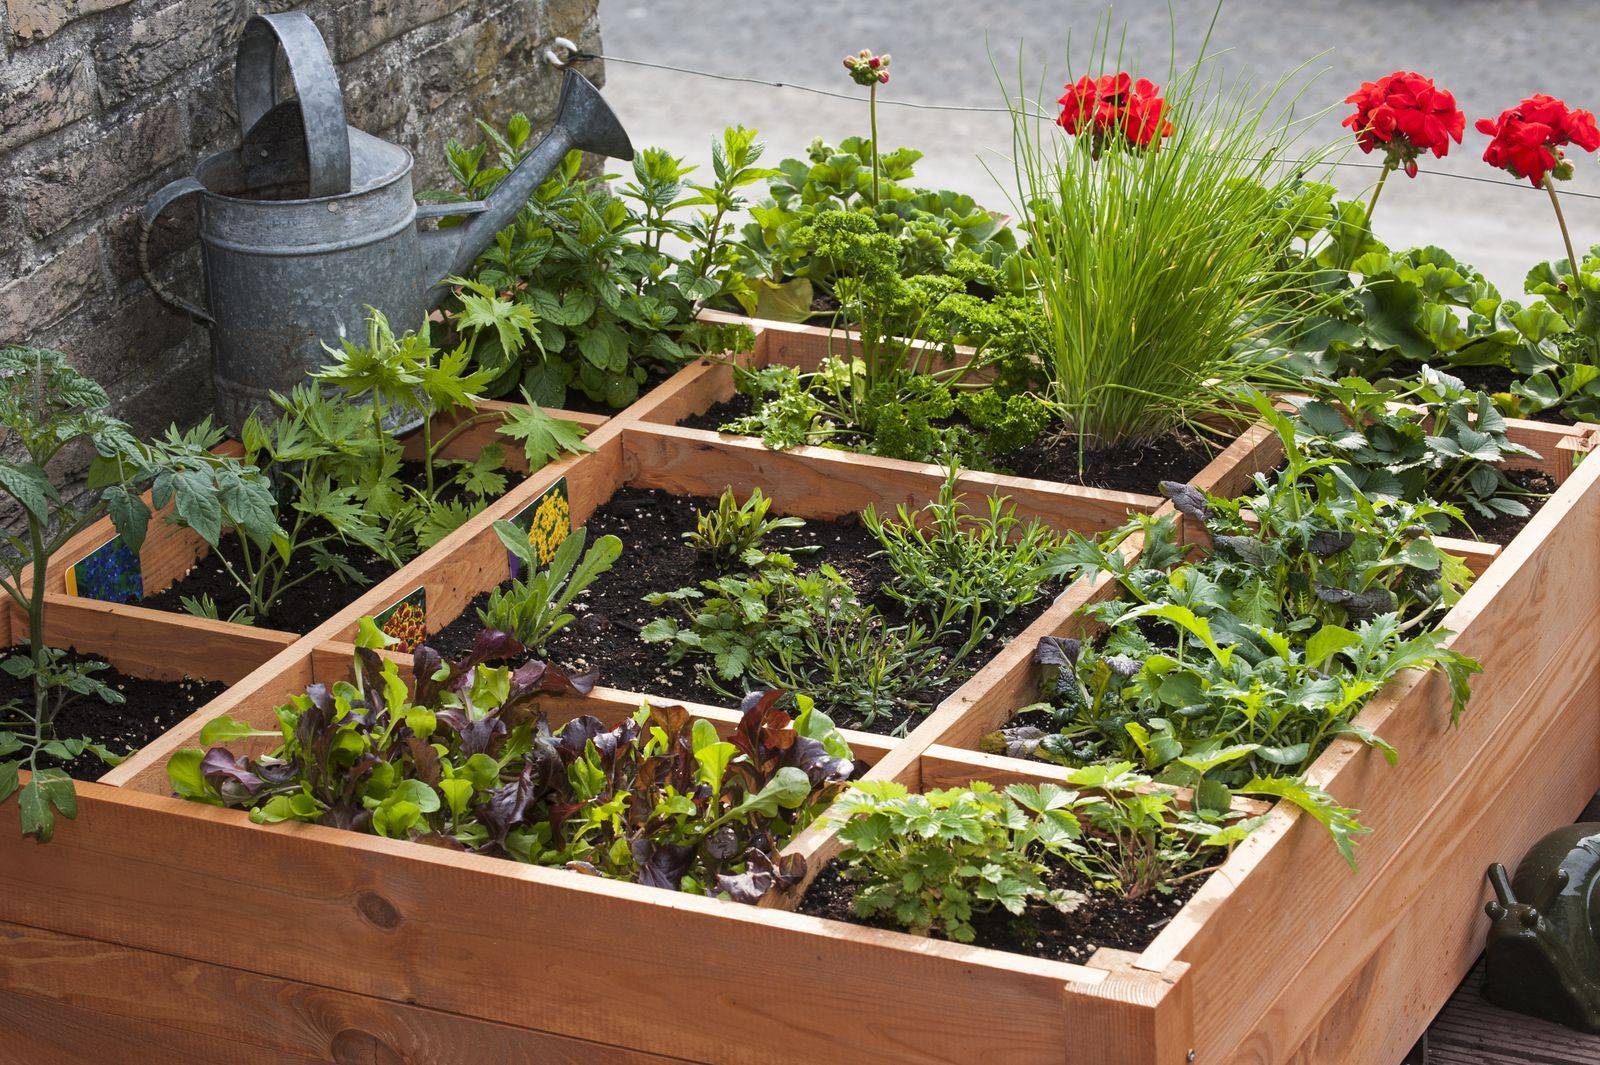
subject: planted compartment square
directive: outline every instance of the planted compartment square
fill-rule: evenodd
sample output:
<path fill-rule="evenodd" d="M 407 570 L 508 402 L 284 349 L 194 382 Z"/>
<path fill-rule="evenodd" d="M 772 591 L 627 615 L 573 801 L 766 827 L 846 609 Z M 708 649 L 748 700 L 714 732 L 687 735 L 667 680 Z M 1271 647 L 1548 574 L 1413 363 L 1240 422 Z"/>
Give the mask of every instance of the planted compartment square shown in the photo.
<path fill-rule="evenodd" d="M 1092 530 L 1160 504 L 1156 498 L 1036 484 L 1004 489 L 985 476 L 924 469 L 885 469 L 863 458 L 835 451 L 803 456 L 770 451 L 753 442 L 721 442 L 669 427 L 631 425 L 571 466 L 560 480 L 535 479 L 520 491 L 521 528 L 514 520 L 452 543 L 431 569 L 404 588 L 392 580 L 359 601 L 357 609 L 374 614 L 423 586 L 429 636 L 448 650 L 462 649 L 485 618 L 513 629 L 537 652 L 578 671 L 597 670 L 601 683 L 696 704 L 736 705 L 748 689 L 803 688 L 842 726 L 903 733 L 948 696 L 1051 603 L 1055 593 L 1046 566 L 1064 530 Z M 965 552 L 960 584 L 925 562 L 940 547 Z M 552 491 L 564 511 L 553 528 L 539 518 Z M 511 573 L 514 563 L 524 571 L 519 584 L 494 578 Z"/>
<path fill-rule="evenodd" d="M 955 454 L 964 468 L 1014 479 L 1037 480 L 1148 495 L 1156 494 L 1162 480 L 1187 481 L 1206 477 L 1208 469 L 1221 468 L 1221 453 L 1249 426 L 1248 416 L 1209 418 L 1201 431 L 1177 429 L 1151 437 L 1105 445 L 1085 444 L 1081 454 L 1078 439 L 1060 431 L 1041 406 L 1012 411 L 1004 429 L 994 426 L 976 431 L 970 419 L 956 411 L 917 428 L 904 446 L 886 449 L 845 426 L 802 433 L 762 428 L 761 420 L 751 418 L 762 402 L 749 393 L 758 391 L 761 372 L 770 368 L 787 368 L 813 375 L 827 359 L 840 360 L 860 352 L 860 340 L 854 332 L 757 320 L 754 350 L 686 369 L 635 408 L 647 420 L 720 435 L 746 435 L 766 439 L 771 446 L 804 449 L 814 446 L 848 449 L 889 463 L 933 461 L 940 454 Z M 957 346 L 950 355 L 919 343 L 926 364 L 920 371 L 933 380 L 939 372 L 961 367 L 973 352 Z M 993 371 L 980 368 L 966 380 L 965 404 L 994 392 Z M 975 440 L 986 441 L 984 447 L 965 446 Z M 910 445 L 913 436 L 927 444 Z"/>
<path fill-rule="evenodd" d="M 438 417 L 426 429 L 410 432 L 382 465 L 337 467 L 356 455 L 327 457 L 337 465 L 311 473 L 304 464 L 308 456 L 329 454 L 313 438 L 327 429 L 308 430 L 323 414 L 260 431 L 277 439 L 250 452 L 279 478 L 278 524 L 288 535 L 281 543 L 263 543 L 227 524 L 219 526 L 217 549 L 187 520 L 168 521 L 172 504 L 153 522 L 137 557 L 123 550 L 114 559 L 138 564 L 121 585 L 129 617 L 195 616 L 232 631 L 307 633 L 404 563 L 404 559 L 519 483 L 526 475 L 529 460 L 520 440 L 498 431 L 528 407 L 487 402 L 471 410 Z M 87 564 L 111 555 L 119 542 L 109 521 L 102 521 L 71 541 L 52 564 L 50 580 L 54 590 L 94 599 L 103 593 L 84 579 Z M 595 417 L 539 412 L 537 432 L 554 423 L 557 441 L 576 443 L 581 433 L 604 421 Z M 411 506 L 406 518 L 387 512 L 368 496 L 383 493 L 393 507 L 408 508 L 407 500 L 429 500 L 426 507 Z M 403 522 L 410 531 L 404 542 L 380 531 L 380 526 Z M 219 454 L 246 455 L 239 443 L 221 444 Z M 433 489 L 424 455 L 434 453 Z M 366 487 L 358 491 L 345 477 L 365 479 Z M 541 460 L 560 451 L 535 450 Z M 356 408 L 343 413 L 366 421 Z M 261 615 L 259 602 L 270 601 L 270 609 Z M 552 447 L 541 435 L 536 448 Z"/>

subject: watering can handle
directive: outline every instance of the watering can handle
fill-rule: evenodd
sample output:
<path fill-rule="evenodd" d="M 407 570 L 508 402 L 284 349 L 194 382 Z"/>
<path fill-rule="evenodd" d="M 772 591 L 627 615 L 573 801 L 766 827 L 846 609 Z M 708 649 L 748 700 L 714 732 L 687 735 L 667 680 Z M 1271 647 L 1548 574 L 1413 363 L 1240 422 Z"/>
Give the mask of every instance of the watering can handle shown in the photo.
<path fill-rule="evenodd" d="M 350 192 L 351 170 L 349 139 L 341 88 L 325 42 L 313 21 L 302 11 L 253 16 L 246 25 L 239 43 L 236 63 L 235 90 L 241 132 L 246 140 L 251 130 L 278 102 L 276 58 L 280 45 L 287 58 L 290 76 L 298 97 L 306 142 L 310 199 Z"/>
<path fill-rule="evenodd" d="M 194 178 L 190 177 L 173 181 L 157 192 L 148 203 L 141 215 L 136 249 L 139 268 L 145 281 L 157 298 L 169 306 L 208 326 L 214 324 L 214 318 L 202 308 L 168 291 L 154 276 L 149 259 L 149 241 L 156 221 L 169 205 L 182 198 L 205 190 L 203 184 Z"/>

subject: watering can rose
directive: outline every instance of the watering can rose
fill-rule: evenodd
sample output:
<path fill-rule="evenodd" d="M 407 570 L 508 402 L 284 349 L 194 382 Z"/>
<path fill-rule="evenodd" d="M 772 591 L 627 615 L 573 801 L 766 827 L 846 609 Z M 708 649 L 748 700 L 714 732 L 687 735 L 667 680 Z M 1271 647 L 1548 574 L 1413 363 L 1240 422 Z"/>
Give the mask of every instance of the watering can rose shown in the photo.
<path fill-rule="evenodd" d="M 1147 79 L 1133 80 L 1128 72 L 1119 72 L 1094 78 L 1086 76 L 1067 86 L 1065 94 L 1057 101 L 1063 106 L 1056 122 L 1068 133 L 1075 136 L 1087 135 L 1091 138 L 1092 150 L 1097 155 L 1110 140 L 1122 136 L 1131 147 L 1146 148 L 1173 134 L 1173 122 L 1163 117 L 1167 105 L 1159 87 Z"/>
<path fill-rule="evenodd" d="M 1372 82 L 1366 82 L 1344 102 L 1356 105 L 1356 111 L 1342 123 L 1352 129 L 1363 152 L 1370 153 L 1381 148 L 1388 156 L 1387 165 L 1392 169 L 1403 169 L 1411 178 L 1417 175 L 1416 157 L 1429 150 L 1439 159 L 1448 155 L 1451 140 L 1461 144 L 1465 126 L 1465 117 L 1456 104 L 1453 94 L 1436 86 L 1432 79 L 1415 72 L 1398 71 Z"/>

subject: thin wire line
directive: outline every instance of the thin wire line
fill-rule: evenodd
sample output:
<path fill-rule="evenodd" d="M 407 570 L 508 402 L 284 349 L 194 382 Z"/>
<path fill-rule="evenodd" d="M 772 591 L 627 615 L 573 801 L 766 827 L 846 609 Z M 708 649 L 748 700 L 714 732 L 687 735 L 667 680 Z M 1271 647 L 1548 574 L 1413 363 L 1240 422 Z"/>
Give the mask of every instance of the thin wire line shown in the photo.
<path fill-rule="evenodd" d="M 716 80 L 798 91 L 858 103 L 862 100 L 861 96 L 801 84 L 719 73 L 585 51 L 573 51 L 568 56 L 566 62 L 596 60 L 648 68 Z M 879 97 L 878 104 L 920 110 L 1008 114 L 1013 112 L 1006 107 L 926 103 Z M 1536 192 L 1541 191 L 1525 183 L 1464 174 L 1441 170 L 1419 169 L 1419 174 L 1436 177 Z M 1350 160 L 1324 160 L 1315 163 L 1342 167 L 1381 170 L 1384 164 Z M 1600 200 L 1600 193 L 1589 193 L 1568 189 L 1561 193 L 1561 197 Z M 1281 160 L 1285 165 L 1307 162 L 1307 160 Z M 1029 117 L 1047 119 L 1051 116 L 1034 114 Z"/>

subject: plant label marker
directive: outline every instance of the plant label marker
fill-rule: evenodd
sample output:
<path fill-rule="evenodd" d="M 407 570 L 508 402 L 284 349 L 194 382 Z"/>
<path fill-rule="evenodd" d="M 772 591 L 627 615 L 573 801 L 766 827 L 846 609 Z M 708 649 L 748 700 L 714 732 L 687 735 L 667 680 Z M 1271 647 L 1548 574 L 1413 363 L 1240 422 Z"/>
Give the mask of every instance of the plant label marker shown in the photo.
<path fill-rule="evenodd" d="M 374 623 L 384 634 L 398 640 L 393 649 L 405 653 L 411 653 L 426 640 L 427 598 L 426 586 L 419 586 L 374 616 Z"/>
<path fill-rule="evenodd" d="M 531 542 L 536 546 L 541 567 L 549 564 L 557 549 L 571 533 L 572 527 L 567 478 L 563 476 L 532 501 L 511 517 L 510 522 L 528 534 Z M 522 577 L 522 564 L 520 558 L 507 551 L 509 577 L 514 581 Z"/>
<path fill-rule="evenodd" d="M 125 604 L 138 602 L 144 596 L 140 556 L 128 548 L 119 534 L 99 545 L 71 565 L 64 573 L 65 588 L 69 595 Z"/>

